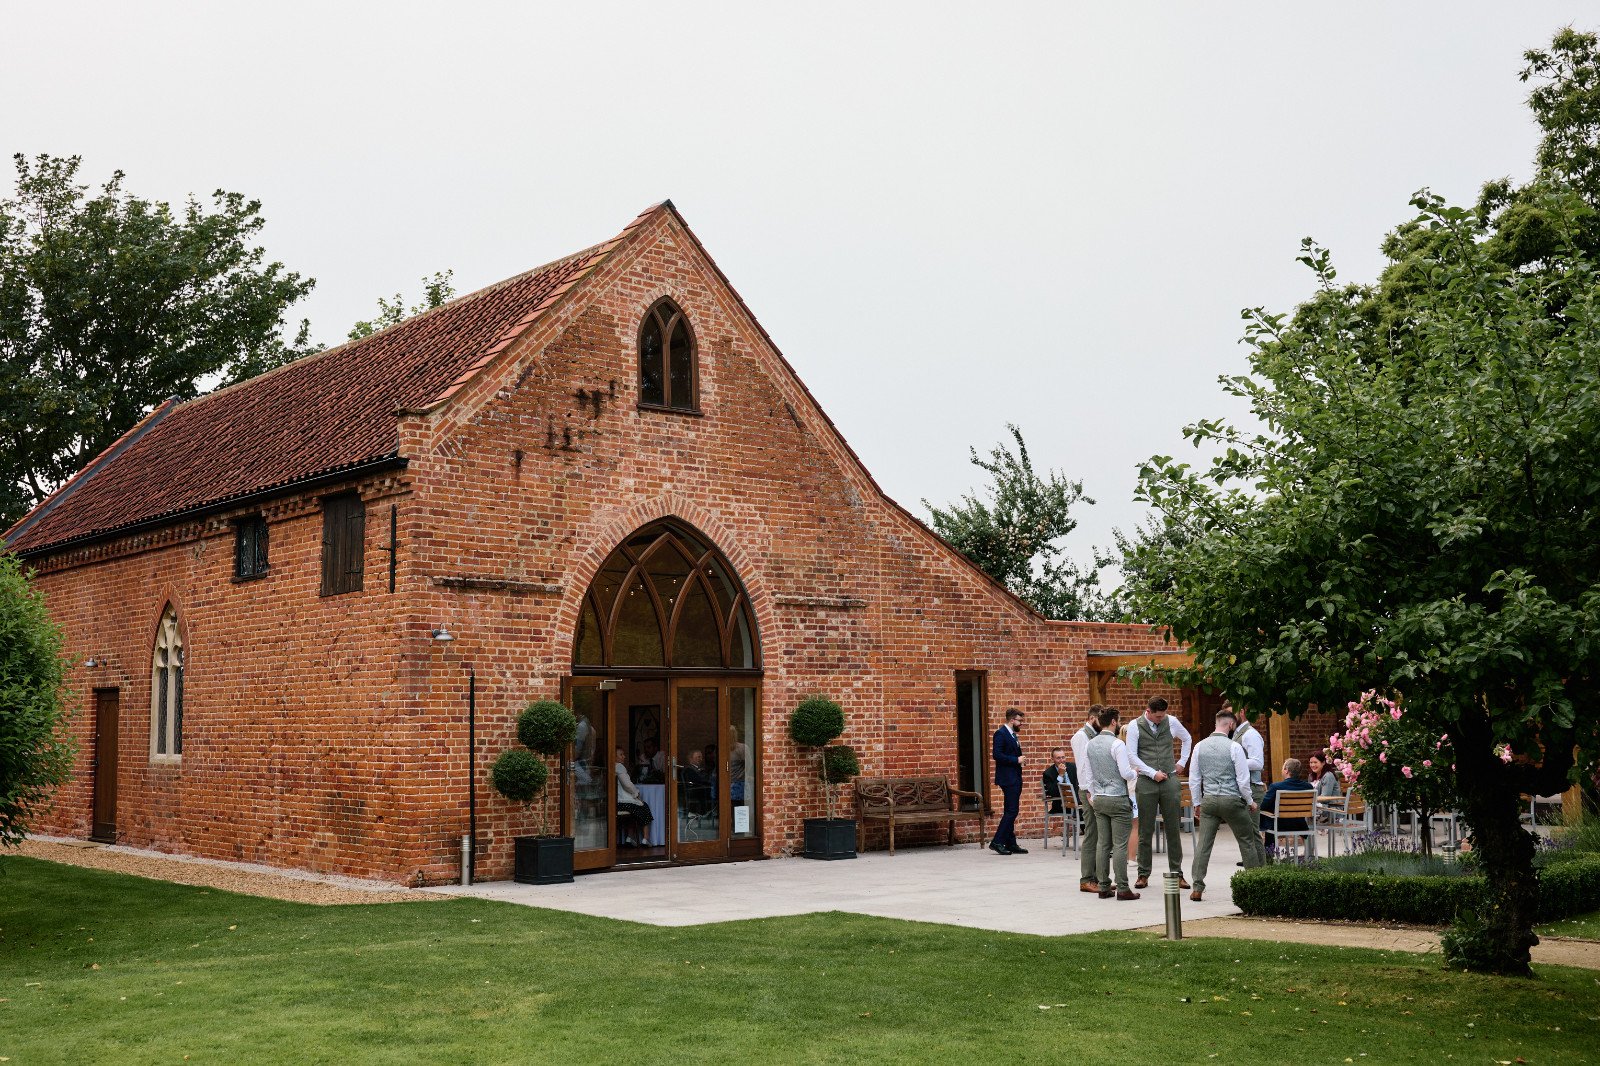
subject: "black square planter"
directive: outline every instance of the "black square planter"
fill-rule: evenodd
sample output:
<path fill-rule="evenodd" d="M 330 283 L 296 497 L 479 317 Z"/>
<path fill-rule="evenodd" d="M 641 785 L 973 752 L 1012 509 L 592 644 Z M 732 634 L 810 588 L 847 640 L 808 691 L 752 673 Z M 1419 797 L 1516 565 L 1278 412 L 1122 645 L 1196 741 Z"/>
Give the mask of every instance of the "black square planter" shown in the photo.
<path fill-rule="evenodd" d="M 804 838 L 805 844 L 804 857 L 825 860 L 852 859 L 856 857 L 856 822 L 852 819 L 838 819 L 817 818 L 804 820 Z"/>
<path fill-rule="evenodd" d="M 574 881 L 573 866 L 574 839 L 570 837 L 539 837 L 526 836 L 514 838 L 514 881 L 526 884 L 554 884 Z"/>

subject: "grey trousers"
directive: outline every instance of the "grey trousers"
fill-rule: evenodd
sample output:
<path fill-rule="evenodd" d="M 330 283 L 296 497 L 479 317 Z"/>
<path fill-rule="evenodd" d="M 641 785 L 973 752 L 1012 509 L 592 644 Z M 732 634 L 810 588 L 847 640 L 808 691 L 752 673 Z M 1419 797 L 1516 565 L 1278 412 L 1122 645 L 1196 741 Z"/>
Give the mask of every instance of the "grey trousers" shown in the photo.
<path fill-rule="evenodd" d="M 1080 881 L 1094 881 L 1096 877 L 1097 850 L 1099 838 L 1098 821 L 1089 797 L 1085 793 L 1085 799 L 1091 803 L 1084 810 L 1084 833 L 1079 845 L 1080 855 Z"/>
<path fill-rule="evenodd" d="M 1237 796 L 1204 795 L 1197 813 L 1198 820 L 1196 848 L 1191 879 L 1194 891 L 1204 891 L 1206 875 L 1216 835 L 1220 826 L 1226 821 L 1240 846 L 1245 868 L 1252 868 L 1262 865 L 1264 861 L 1254 820 L 1245 801 Z"/>
<path fill-rule="evenodd" d="M 1128 843 L 1132 827 L 1131 802 L 1126 796 L 1097 796 L 1094 804 L 1097 824 L 1096 877 L 1102 892 L 1111 888 L 1111 876 L 1114 870 L 1116 889 L 1123 891 L 1129 890 L 1128 865 Z"/>
<path fill-rule="evenodd" d="M 1139 807 L 1137 862 L 1138 876 L 1144 878 L 1151 876 L 1153 862 L 1153 840 L 1158 807 L 1162 817 L 1167 846 L 1168 869 L 1181 874 L 1183 857 L 1181 823 L 1181 781 L 1170 774 L 1165 782 L 1159 783 L 1141 775 L 1135 788 Z"/>

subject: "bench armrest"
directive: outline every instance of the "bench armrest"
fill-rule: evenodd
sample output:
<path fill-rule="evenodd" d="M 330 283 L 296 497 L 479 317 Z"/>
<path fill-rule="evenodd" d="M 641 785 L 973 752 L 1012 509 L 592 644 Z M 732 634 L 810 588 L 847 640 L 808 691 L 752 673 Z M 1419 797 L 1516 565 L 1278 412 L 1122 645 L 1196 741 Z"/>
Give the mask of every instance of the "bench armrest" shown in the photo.
<path fill-rule="evenodd" d="M 975 792 L 949 788 L 947 790 L 950 795 L 978 799 L 982 798 L 980 794 Z"/>

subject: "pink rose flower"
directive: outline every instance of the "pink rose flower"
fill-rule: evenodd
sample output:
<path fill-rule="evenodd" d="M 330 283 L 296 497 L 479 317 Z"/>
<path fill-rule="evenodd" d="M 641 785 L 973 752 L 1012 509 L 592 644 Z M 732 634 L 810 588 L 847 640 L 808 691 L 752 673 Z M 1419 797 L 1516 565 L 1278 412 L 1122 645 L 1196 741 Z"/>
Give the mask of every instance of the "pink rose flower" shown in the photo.
<path fill-rule="evenodd" d="M 1403 775 L 1408 779 L 1410 779 L 1414 776 L 1412 768 L 1409 766 L 1402 766 L 1401 770 Z"/>
<path fill-rule="evenodd" d="M 1423 760 L 1421 765 L 1425 768 L 1431 768 L 1432 764 L 1431 760 Z"/>
<path fill-rule="evenodd" d="M 1387 763 L 1387 752 L 1379 754 L 1379 761 L 1383 763 Z"/>

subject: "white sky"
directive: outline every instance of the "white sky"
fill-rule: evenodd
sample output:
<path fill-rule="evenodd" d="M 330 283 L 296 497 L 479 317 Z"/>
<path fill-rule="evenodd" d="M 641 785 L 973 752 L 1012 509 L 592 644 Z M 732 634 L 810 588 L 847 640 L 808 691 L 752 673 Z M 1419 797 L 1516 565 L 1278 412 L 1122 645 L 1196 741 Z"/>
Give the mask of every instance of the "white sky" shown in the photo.
<path fill-rule="evenodd" d="M 464 292 L 611 236 L 649 204 L 670 196 L 885 490 L 914 511 L 972 488 L 981 474 L 966 461 L 1019 423 L 1036 461 L 1082 479 L 1099 506 L 1081 509 L 1075 555 L 1140 520 L 1131 496 L 1139 460 L 1181 450 L 1184 423 L 1232 412 L 1214 379 L 1245 369 L 1238 309 L 1254 304 L 1285 311 L 1309 293 L 1308 271 L 1293 262 L 1303 235 L 1330 245 L 1345 279 L 1369 279 L 1380 266 L 1378 244 L 1420 186 L 1469 201 L 1485 178 L 1526 174 L 1537 137 L 1517 77 L 1523 49 L 1544 45 L 1562 24 L 1600 25 L 1579 3 L 1071 4 L 431 3 L 95 4 L 6 0 L 0 7 L 0 149 L 82 155 L 91 182 L 123 168 L 130 192 L 170 200 L 223 187 L 263 201 L 268 254 L 319 282 L 299 312 L 329 344 L 397 289 L 415 299 L 422 275 L 452 267 Z"/>

